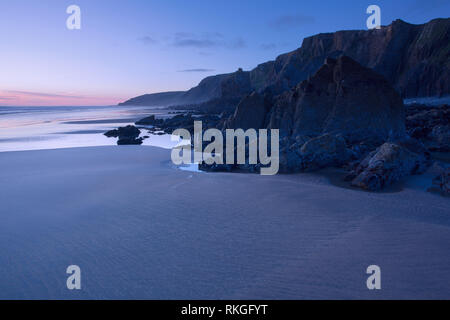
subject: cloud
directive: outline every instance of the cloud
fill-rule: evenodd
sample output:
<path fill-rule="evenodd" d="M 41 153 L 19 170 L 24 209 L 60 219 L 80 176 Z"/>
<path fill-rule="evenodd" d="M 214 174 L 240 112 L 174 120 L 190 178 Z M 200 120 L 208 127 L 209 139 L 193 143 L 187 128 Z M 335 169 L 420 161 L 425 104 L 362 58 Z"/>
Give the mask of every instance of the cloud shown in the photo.
<path fill-rule="evenodd" d="M 276 48 L 278 46 L 274 43 L 263 43 L 265 44 L 261 44 L 260 47 L 261 49 L 266 50 L 271 50 Z"/>
<path fill-rule="evenodd" d="M 221 35 L 216 33 L 214 34 L 209 34 L 209 33 L 201 35 L 196 35 L 191 33 L 179 32 L 174 35 L 173 45 L 177 47 L 185 47 L 204 48 L 208 48 L 218 46 Z"/>
<path fill-rule="evenodd" d="M 284 15 L 270 21 L 269 24 L 270 27 L 278 29 L 290 27 L 297 27 L 315 23 L 315 18 L 311 16 L 303 15 L 299 14 L 301 15 Z"/>
<path fill-rule="evenodd" d="M 216 70 L 212 69 L 198 68 L 197 68 L 193 69 L 190 69 L 180 70 L 177 72 L 188 72 L 186 73 L 193 72 L 212 72 Z"/>
<path fill-rule="evenodd" d="M 8 90 L 10 91 L 5 91 L 9 93 L 9 94 L 13 94 L 27 96 L 39 97 L 56 98 L 68 98 L 79 99 L 83 99 L 86 97 L 82 96 L 71 95 L 55 94 L 44 93 L 38 92 L 22 91 L 12 90 Z"/>
<path fill-rule="evenodd" d="M 169 36 L 162 36 L 160 41 L 150 36 L 144 36 L 137 39 L 139 41 L 146 45 L 160 44 L 164 46 L 168 46 L 182 48 L 191 48 L 198 49 L 201 55 L 210 55 L 210 50 L 214 48 L 223 48 L 235 50 L 245 48 L 247 47 L 247 43 L 242 37 L 230 38 L 227 39 L 224 35 L 218 32 L 191 33 L 182 31 L 184 32 L 177 32 Z"/>
<path fill-rule="evenodd" d="M 233 40 L 226 44 L 228 45 L 225 45 L 229 48 L 234 49 L 241 49 L 247 47 L 246 41 L 243 39 L 239 37 L 239 38 Z"/>
<path fill-rule="evenodd" d="M 159 42 L 152 37 L 148 36 L 144 36 L 139 38 L 138 37 L 138 41 L 139 41 L 146 45 L 151 45 L 156 43 Z"/>
<path fill-rule="evenodd" d="M 244 48 L 247 46 L 246 42 L 243 38 L 239 37 L 231 40 L 227 40 L 221 33 L 208 33 L 198 34 L 182 32 L 179 32 L 175 34 L 174 33 L 172 45 L 178 47 L 187 47 L 201 49 L 207 49 L 219 47 L 231 49 L 239 49 Z"/>
<path fill-rule="evenodd" d="M 174 45 L 178 47 L 189 47 L 204 48 L 213 47 L 217 44 L 213 41 L 205 39 L 202 40 L 198 39 L 180 39 L 175 41 Z"/>

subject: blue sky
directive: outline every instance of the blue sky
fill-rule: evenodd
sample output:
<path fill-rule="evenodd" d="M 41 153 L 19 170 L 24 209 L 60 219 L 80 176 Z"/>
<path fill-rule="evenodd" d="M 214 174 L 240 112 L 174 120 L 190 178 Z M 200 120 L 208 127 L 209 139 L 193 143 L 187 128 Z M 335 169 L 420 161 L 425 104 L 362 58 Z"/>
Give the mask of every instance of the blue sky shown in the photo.
<path fill-rule="evenodd" d="M 146 93 L 188 89 L 208 75 L 231 72 L 241 67 L 248 70 L 265 61 L 272 60 L 279 54 L 293 50 L 300 46 L 303 38 L 322 32 L 330 32 L 346 29 L 366 29 L 366 8 L 372 4 L 380 5 L 382 12 L 382 24 L 385 25 L 398 18 L 413 23 L 423 23 L 438 17 L 448 17 L 450 12 L 450 1 L 435 0 L 359 1 L 313 1 L 289 0 L 267 1 L 242 0 L 238 1 L 194 0 L 189 1 L 167 0 L 15 0 L 0 2 L 0 38 L 2 43 L 0 53 L 0 105 L 28 104 L 33 105 L 84 105 L 114 104 L 127 98 Z M 66 27 L 66 8 L 74 3 L 81 8 L 82 29 L 70 31 Z"/>

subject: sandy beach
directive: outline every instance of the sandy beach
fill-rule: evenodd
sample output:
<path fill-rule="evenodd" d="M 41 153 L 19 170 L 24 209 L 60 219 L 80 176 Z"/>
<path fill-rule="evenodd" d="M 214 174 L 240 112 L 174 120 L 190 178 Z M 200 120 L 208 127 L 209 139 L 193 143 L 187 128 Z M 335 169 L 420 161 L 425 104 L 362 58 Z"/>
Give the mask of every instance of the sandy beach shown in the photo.
<path fill-rule="evenodd" d="M 249 299 L 313 299 L 450 298 L 450 200 L 426 191 L 433 175 L 427 174 L 408 178 L 400 190 L 382 193 L 370 193 L 334 186 L 324 174 L 301 174 L 266 177 L 258 175 L 192 172 L 180 170 L 171 164 L 169 150 L 145 146 L 109 146 L 50 150 L 11 152 L 0 153 L 0 299 Z M 73 264 L 79 265 L 82 271 L 82 290 L 69 291 L 66 287 L 66 267 Z M 366 268 L 373 264 L 380 265 L 382 273 L 382 290 L 369 291 L 366 286 Z"/>

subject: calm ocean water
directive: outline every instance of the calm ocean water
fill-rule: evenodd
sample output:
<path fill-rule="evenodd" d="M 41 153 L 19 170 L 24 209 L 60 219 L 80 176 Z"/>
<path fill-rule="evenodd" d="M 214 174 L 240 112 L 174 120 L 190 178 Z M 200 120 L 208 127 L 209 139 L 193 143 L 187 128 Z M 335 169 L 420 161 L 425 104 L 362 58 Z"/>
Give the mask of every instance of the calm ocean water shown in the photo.
<path fill-rule="evenodd" d="M 105 106 L 101 107 L 0 107 L 0 152 L 10 151 L 34 150 L 94 146 L 116 145 L 116 139 L 104 137 L 103 133 L 117 127 L 132 124 L 137 120 L 152 114 L 162 117 L 168 116 L 166 110 L 156 107 Z M 152 145 L 171 149 L 174 143 L 170 141 L 170 136 L 153 136 L 145 140 L 143 145 Z M 148 134 L 143 131 L 143 135 Z"/>

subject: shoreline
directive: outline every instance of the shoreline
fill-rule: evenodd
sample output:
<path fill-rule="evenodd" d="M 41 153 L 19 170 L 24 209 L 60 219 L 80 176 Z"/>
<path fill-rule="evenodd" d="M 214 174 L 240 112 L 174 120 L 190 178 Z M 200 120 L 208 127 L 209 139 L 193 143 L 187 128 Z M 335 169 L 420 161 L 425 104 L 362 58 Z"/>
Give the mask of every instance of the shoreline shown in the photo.
<path fill-rule="evenodd" d="M 411 185 L 408 181 L 421 179 L 428 186 L 424 191 L 444 197 L 439 190 L 427 190 L 434 187 L 431 180 L 439 174 L 432 166 L 424 173 L 405 177 L 401 180 L 380 190 L 375 191 L 365 190 L 351 185 L 350 181 L 345 181 L 345 176 L 349 173 L 345 169 L 337 167 L 327 167 L 316 171 L 293 173 L 278 173 L 277 176 L 291 176 L 295 177 L 310 176 L 315 176 L 326 179 L 333 187 L 364 193 L 382 194 L 401 193 L 407 185 Z M 170 148 L 154 145 L 142 145 L 138 146 L 122 145 L 105 145 L 101 146 L 66 147 L 49 149 L 15 150 L 11 151 L 0 151 L 0 155 L 7 153 L 53 151 L 59 151 L 75 149 L 104 148 L 131 148 L 129 147 L 159 149 L 167 151 Z M 175 169 L 187 172 L 200 173 L 206 173 L 214 175 L 221 173 L 235 175 L 254 175 L 258 173 L 240 172 L 241 171 L 226 172 L 213 172 L 205 171 L 194 168 L 197 164 L 193 163 L 189 165 L 184 164 L 180 165 L 171 164 L 170 166 Z M 432 160 L 435 161 L 437 165 L 450 164 L 449 152 L 432 152 Z M 151 134 L 151 137 L 156 136 L 160 136 Z"/>

